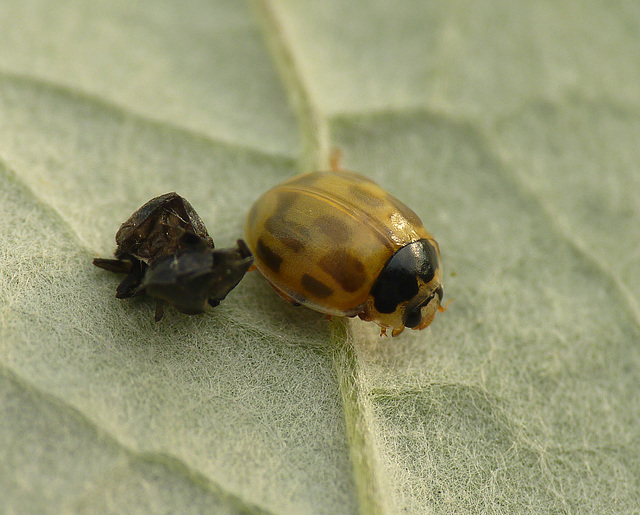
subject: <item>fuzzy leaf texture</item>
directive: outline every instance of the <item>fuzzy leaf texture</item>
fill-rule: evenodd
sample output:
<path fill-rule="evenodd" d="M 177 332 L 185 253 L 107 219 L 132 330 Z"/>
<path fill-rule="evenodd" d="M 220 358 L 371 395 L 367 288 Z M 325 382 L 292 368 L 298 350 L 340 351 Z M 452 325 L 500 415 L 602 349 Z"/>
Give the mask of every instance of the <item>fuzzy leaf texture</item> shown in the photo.
<path fill-rule="evenodd" d="M 351 1 L 93 0 L 7 0 L 0 4 L 0 512 L 6 513 L 478 513 L 636 513 L 640 501 L 640 4 L 632 1 Z M 380 339 L 377 327 L 357 320 L 328 322 L 321 314 L 285 304 L 257 273 L 249 274 L 219 307 L 201 316 L 186 316 L 169 309 L 156 325 L 151 301 L 114 299 L 118 277 L 91 266 L 93 256 L 110 257 L 119 224 L 151 197 L 174 190 L 190 200 L 220 248 L 240 237 L 247 207 L 266 189 L 298 172 L 326 166 L 332 147 L 343 150 L 345 167 L 366 174 L 414 209 L 441 244 L 445 269 L 445 296 L 456 300 L 427 330 Z"/>

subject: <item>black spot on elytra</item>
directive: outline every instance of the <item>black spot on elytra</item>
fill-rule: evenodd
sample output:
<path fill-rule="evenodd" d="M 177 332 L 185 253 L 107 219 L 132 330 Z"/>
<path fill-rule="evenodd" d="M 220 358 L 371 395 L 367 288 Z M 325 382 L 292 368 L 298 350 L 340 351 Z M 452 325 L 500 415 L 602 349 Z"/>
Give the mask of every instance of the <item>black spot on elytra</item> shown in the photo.
<path fill-rule="evenodd" d="M 401 273 L 387 273 L 380 276 L 372 289 L 371 293 L 374 298 L 374 307 L 381 313 L 393 313 L 397 308 L 400 303 L 410 300 L 418 293 L 419 289 L 416 277 Z"/>
<path fill-rule="evenodd" d="M 293 238 L 288 238 L 284 237 L 280 239 L 281 243 L 294 252 L 300 252 L 305 246 L 303 242 L 297 239 Z"/>
<path fill-rule="evenodd" d="M 366 279 L 364 264 L 356 257 L 344 249 L 338 249 L 324 256 L 318 263 L 319 267 L 333 277 L 333 278 L 346 292 L 354 292 L 361 288 Z"/>
<path fill-rule="evenodd" d="M 324 215 L 315 219 L 313 223 L 315 228 L 316 228 L 331 239 L 332 243 L 339 244 L 345 244 L 350 240 L 351 232 L 346 223 L 338 217 L 328 215 Z"/>
<path fill-rule="evenodd" d="M 294 252 L 300 252 L 305 246 L 304 242 L 309 240 L 309 232 L 308 228 L 294 222 L 289 222 L 283 223 L 283 219 L 279 221 L 272 216 L 265 221 L 265 229 L 273 235 L 281 243 Z"/>
<path fill-rule="evenodd" d="M 258 258 L 268 267 L 275 272 L 279 272 L 280 267 L 283 260 L 283 258 L 265 244 L 263 240 L 259 238 L 257 245 L 256 253 Z"/>
<path fill-rule="evenodd" d="M 282 221 L 286 220 L 287 213 L 291 208 L 299 197 L 298 193 L 291 191 L 279 191 L 277 198 L 277 203 L 276 207 L 272 216 L 273 219 Z"/>
<path fill-rule="evenodd" d="M 301 284 L 304 290 L 308 292 L 312 295 L 318 298 L 325 298 L 331 296 L 333 293 L 333 289 L 328 286 L 315 278 L 307 274 L 304 274 L 301 279 Z"/>

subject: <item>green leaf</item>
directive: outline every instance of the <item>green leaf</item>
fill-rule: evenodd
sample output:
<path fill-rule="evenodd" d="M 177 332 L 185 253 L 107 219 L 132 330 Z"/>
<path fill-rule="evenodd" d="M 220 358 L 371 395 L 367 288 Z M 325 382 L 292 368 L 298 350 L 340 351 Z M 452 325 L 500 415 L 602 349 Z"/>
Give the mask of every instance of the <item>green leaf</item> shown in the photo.
<path fill-rule="evenodd" d="M 0 499 L 8 513 L 109 512 L 324 513 L 631 512 L 640 504 L 640 334 L 640 96 L 640 10 L 635 2 L 477 2 L 293 1 L 217 2 L 32 0 L 0 3 Z M 115 300 L 117 277 L 91 266 L 92 257 L 111 255 L 118 225 L 152 196 L 176 190 L 193 204 L 221 248 L 241 236 L 244 213 L 261 192 L 299 171 L 327 165 L 332 147 L 343 150 L 345 166 L 368 175 L 415 210 L 442 246 L 446 294 L 456 300 L 425 332 L 406 331 L 396 339 L 379 338 L 377 326 L 357 320 L 327 322 L 322 314 L 285 304 L 257 273 L 249 274 L 220 307 L 192 318 L 169 309 L 157 325 L 150 300 Z"/>

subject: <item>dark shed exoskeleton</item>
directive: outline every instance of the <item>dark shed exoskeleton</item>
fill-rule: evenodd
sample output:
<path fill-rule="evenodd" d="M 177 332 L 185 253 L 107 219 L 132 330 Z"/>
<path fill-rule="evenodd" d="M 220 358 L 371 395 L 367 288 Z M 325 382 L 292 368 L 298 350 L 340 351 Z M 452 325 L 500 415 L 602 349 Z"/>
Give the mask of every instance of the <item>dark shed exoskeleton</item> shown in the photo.
<path fill-rule="evenodd" d="M 176 193 L 168 193 L 150 200 L 123 223 L 116 235 L 117 246 L 114 259 L 97 258 L 92 261 L 95 266 L 117 273 L 127 274 L 116 290 L 116 298 L 127 298 L 142 294 L 146 294 L 156 299 L 156 321 L 163 317 L 163 301 L 172 304 L 178 311 L 189 314 L 203 313 L 207 304 L 216 307 L 238 283 L 252 264 L 253 258 L 243 241 L 238 240 L 236 247 L 225 249 L 215 249 L 213 241 L 209 235 L 204 224 L 190 203 Z"/>

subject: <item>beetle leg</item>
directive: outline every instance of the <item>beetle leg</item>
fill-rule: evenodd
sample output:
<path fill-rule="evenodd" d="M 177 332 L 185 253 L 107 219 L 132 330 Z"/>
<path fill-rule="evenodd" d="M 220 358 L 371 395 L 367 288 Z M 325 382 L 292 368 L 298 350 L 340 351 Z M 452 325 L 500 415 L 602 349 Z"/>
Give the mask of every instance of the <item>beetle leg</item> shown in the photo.
<path fill-rule="evenodd" d="M 404 331 L 404 327 L 400 328 L 393 329 L 392 333 L 392 337 L 395 337 L 402 333 Z"/>
<path fill-rule="evenodd" d="M 131 260 L 111 259 L 97 258 L 93 258 L 93 265 L 100 268 L 116 273 L 128 273 L 133 269 L 133 264 Z"/>

